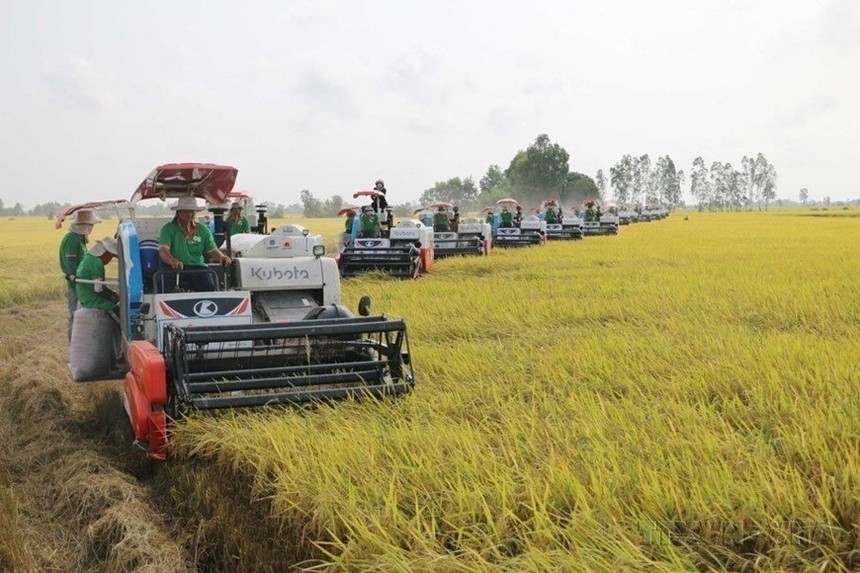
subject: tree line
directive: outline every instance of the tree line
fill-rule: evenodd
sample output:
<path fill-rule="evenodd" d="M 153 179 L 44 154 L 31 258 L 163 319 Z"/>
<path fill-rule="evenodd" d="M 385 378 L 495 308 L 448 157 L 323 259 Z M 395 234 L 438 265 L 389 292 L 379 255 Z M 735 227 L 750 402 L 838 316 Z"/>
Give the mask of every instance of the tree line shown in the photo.
<path fill-rule="evenodd" d="M 599 198 L 600 194 L 594 180 L 589 176 L 570 170 L 570 155 L 562 146 L 551 142 L 548 134 L 540 134 L 526 149 L 518 151 L 510 161 L 506 170 L 497 164 L 490 165 L 486 173 L 479 181 L 477 187 L 471 176 L 464 179 L 457 177 L 437 183 L 422 193 L 420 200 L 424 205 L 437 201 L 447 201 L 469 210 L 477 207 L 493 205 L 500 199 L 509 197 L 527 205 L 537 205 L 549 197 L 564 202 L 581 202 L 591 198 Z"/>

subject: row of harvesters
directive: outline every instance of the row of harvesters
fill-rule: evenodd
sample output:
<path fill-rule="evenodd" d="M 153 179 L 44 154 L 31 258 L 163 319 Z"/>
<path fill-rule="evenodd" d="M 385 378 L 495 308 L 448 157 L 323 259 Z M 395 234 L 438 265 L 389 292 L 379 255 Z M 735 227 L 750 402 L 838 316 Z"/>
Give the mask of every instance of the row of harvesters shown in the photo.
<path fill-rule="evenodd" d="M 600 204 L 593 200 L 587 201 L 580 207 L 564 212 L 556 199 L 549 199 L 525 215 L 517 199 L 506 198 L 498 201 L 496 207 L 482 210 L 483 218 L 468 218 L 461 220 L 457 207 L 450 203 L 439 201 L 415 210 L 412 218 L 403 220 L 394 225 L 391 209 L 380 211 L 368 206 L 348 205 L 337 214 L 351 216 L 352 223 L 340 237 L 338 261 L 342 276 L 348 277 L 374 270 L 401 277 L 415 278 L 430 269 L 435 259 L 458 255 L 488 255 L 494 247 L 513 247 L 545 244 L 547 240 L 577 240 L 589 235 L 616 235 L 621 225 L 640 220 L 648 221 L 667 216 L 668 210 L 657 207 L 639 207 L 635 217 L 613 203 Z M 364 214 L 366 209 L 382 223 L 379 233 L 369 236 L 363 234 L 358 213 Z M 355 193 L 354 197 L 375 199 L 379 192 L 372 190 Z"/>

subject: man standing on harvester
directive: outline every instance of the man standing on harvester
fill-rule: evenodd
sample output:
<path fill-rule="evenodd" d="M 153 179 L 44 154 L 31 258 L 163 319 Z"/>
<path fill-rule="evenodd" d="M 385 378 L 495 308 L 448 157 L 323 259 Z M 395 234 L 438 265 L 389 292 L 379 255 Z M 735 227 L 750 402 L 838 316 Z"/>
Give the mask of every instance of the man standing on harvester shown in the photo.
<path fill-rule="evenodd" d="M 78 299 L 76 290 L 75 277 L 78 266 L 82 261 L 86 253 L 86 244 L 95 224 L 101 222 L 100 218 L 96 216 L 92 210 L 80 210 L 75 213 L 75 221 L 70 225 L 70 229 L 61 242 L 59 249 L 59 265 L 67 284 L 67 298 L 69 318 L 68 323 L 68 336 L 71 337 L 74 314 L 78 306 Z"/>

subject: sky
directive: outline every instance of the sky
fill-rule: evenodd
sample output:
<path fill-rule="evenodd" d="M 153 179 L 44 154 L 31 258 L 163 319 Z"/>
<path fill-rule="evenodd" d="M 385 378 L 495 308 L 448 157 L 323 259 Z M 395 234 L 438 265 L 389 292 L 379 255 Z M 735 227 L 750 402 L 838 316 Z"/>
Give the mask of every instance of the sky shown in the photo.
<path fill-rule="evenodd" d="M 610 168 L 624 154 L 670 155 L 678 168 L 689 172 L 694 157 L 740 165 L 741 157 L 762 152 L 778 171 L 777 196 L 796 200 L 803 186 L 812 200 L 860 198 L 860 184 L 853 172 L 860 164 L 860 2 L 853 0 L 580 0 L 523 2 L 450 0 L 278 1 L 150 1 L 146 2 L 5 0 L 0 3 L 0 198 L 7 205 L 128 198 L 150 170 L 163 163 L 193 161 L 233 165 L 240 170 L 236 187 L 272 203 L 295 204 L 304 188 L 319 198 L 350 195 L 384 178 L 391 203 L 414 202 L 438 181 L 472 176 L 477 183 L 493 163 L 505 167 L 542 132 L 570 152 L 570 170 L 591 175 Z"/>

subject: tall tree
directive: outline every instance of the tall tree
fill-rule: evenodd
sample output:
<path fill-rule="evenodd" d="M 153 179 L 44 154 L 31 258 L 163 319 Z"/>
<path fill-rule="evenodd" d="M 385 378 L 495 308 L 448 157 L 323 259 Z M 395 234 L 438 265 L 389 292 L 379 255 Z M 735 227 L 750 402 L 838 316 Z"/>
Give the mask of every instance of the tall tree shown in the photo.
<path fill-rule="evenodd" d="M 682 199 L 683 189 L 685 185 L 686 181 L 686 176 L 684 170 L 678 170 L 676 174 L 676 181 L 675 188 L 677 195 L 673 196 L 670 203 L 672 206 L 676 206 L 680 204 Z"/>
<path fill-rule="evenodd" d="M 307 190 L 302 190 L 300 193 L 301 202 L 303 207 L 303 214 L 305 217 L 312 218 L 323 217 L 323 205 L 321 201 L 312 195 L 314 194 Z"/>
<path fill-rule="evenodd" d="M 548 135 L 541 133 L 525 151 L 520 151 L 512 160 L 506 174 L 511 182 L 518 197 L 522 199 L 537 202 L 548 196 L 554 196 L 564 188 L 569 169 L 569 153 L 557 144 L 551 143 Z"/>
<path fill-rule="evenodd" d="M 808 199 L 808 189 L 806 188 L 801 188 L 799 192 L 799 199 L 803 206 L 806 206 Z"/>
<path fill-rule="evenodd" d="M 664 205 L 671 206 L 676 205 L 680 198 L 680 186 L 676 169 L 674 163 L 670 157 L 668 155 L 658 158 L 654 171 L 655 188 L 654 193 Z"/>
<path fill-rule="evenodd" d="M 480 179 L 479 184 L 480 192 L 488 194 L 492 192 L 499 187 L 507 185 L 507 179 L 500 166 L 496 164 L 489 166 L 487 173 Z"/>
<path fill-rule="evenodd" d="M 767 205 L 773 197 L 767 198 L 764 193 L 772 193 L 775 187 L 776 181 L 776 171 L 765 157 L 763 153 L 759 153 L 755 158 L 755 162 L 753 178 L 753 183 L 755 190 L 756 202 L 760 212 L 762 201 Z M 770 191 L 767 190 L 770 186 Z"/>
<path fill-rule="evenodd" d="M 640 193 L 640 200 L 648 204 L 654 203 L 654 173 L 651 169 L 651 159 L 647 153 L 640 156 L 637 166 L 639 171 Z"/>
<path fill-rule="evenodd" d="M 558 198 L 563 202 L 571 201 L 575 203 L 581 203 L 589 199 L 596 199 L 600 198 L 599 190 L 594 180 L 590 177 L 581 173 L 572 172 L 567 175 L 565 184 L 562 192 Z"/>
<path fill-rule="evenodd" d="M 491 165 L 488 169 L 487 173 L 480 179 L 479 186 L 480 191 L 476 199 L 477 205 L 492 205 L 498 200 L 512 195 L 510 182 L 502 169 L 497 165 Z"/>
<path fill-rule="evenodd" d="M 756 163 L 754 159 L 746 156 L 741 159 L 741 166 L 740 184 L 745 204 L 749 210 L 752 210 L 752 205 L 758 201 L 757 194 L 756 180 L 757 176 L 756 171 Z"/>
<path fill-rule="evenodd" d="M 770 203 L 776 196 L 777 173 L 775 168 L 772 164 L 768 163 L 763 178 L 764 182 L 762 194 L 762 198 L 765 206 L 765 210 L 767 210 Z"/>
<path fill-rule="evenodd" d="M 711 195 L 709 176 L 709 172 L 702 157 L 700 156 L 694 159 L 690 176 L 691 184 L 691 194 L 697 201 L 699 211 L 703 210 L 706 207 L 710 207 Z"/>
<path fill-rule="evenodd" d="M 606 179 L 602 170 L 603 169 L 598 169 L 594 180 L 601 199 L 605 198 L 606 183 Z"/>
<path fill-rule="evenodd" d="M 620 203 L 628 203 L 631 199 L 631 195 L 633 180 L 634 161 L 632 155 L 626 154 L 613 166 L 610 169 L 610 182 L 614 190 L 614 198 Z"/>

